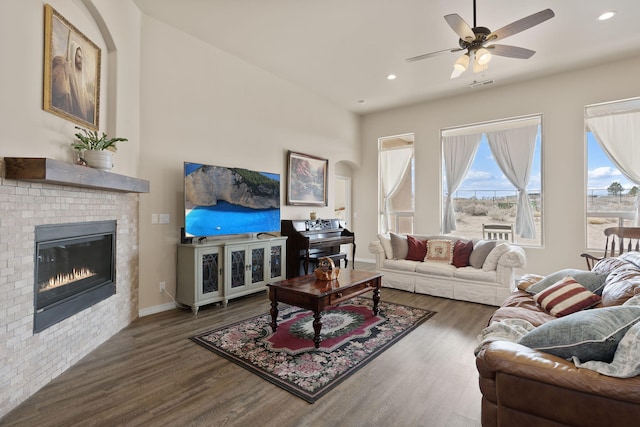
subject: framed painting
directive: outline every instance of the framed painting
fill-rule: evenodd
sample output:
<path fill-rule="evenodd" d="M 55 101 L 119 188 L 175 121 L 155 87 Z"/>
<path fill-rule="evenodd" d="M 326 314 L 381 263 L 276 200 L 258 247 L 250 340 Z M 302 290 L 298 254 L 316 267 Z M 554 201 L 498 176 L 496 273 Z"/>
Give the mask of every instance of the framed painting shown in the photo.
<path fill-rule="evenodd" d="M 328 160 L 313 156 L 289 151 L 288 154 L 288 162 L 287 205 L 327 206 L 327 182 Z"/>
<path fill-rule="evenodd" d="M 101 49 L 47 3 L 45 5 L 44 86 L 43 109 L 91 130 L 98 130 L 99 126 Z"/>

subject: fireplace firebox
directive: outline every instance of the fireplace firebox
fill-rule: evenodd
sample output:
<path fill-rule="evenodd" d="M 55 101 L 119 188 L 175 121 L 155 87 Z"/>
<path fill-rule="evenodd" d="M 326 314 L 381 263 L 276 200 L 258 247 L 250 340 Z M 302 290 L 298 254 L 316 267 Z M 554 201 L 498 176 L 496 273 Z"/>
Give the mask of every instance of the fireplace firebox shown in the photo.
<path fill-rule="evenodd" d="M 35 230 L 35 272 L 34 295 L 34 333 L 39 332 L 115 294 L 115 269 L 116 221 L 88 222 L 37 226 Z"/>

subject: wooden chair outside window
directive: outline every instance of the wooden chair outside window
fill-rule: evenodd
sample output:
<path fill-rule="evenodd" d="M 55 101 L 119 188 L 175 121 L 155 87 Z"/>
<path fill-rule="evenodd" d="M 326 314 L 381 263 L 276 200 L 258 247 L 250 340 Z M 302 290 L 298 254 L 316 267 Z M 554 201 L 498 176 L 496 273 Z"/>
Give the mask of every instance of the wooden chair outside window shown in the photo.
<path fill-rule="evenodd" d="M 625 252 L 634 251 L 640 251 L 640 227 L 611 227 L 605 229 L 604 232 L 606 239 L 603 257 L 596 257 L 588 253 L 583 253 L 579 255 L 584 257 L 586 261 L 588 269 L 591 270 L 596 262 L 604 258 L 618 256 Z"/>
<path fill-rule="evenodd" d="M 512 242 L 514 241 L 513 226 L 512 224 L 508 225 L 498 224 L 482 224 L 483 238 L 487 240 L 504 240 Z"/>

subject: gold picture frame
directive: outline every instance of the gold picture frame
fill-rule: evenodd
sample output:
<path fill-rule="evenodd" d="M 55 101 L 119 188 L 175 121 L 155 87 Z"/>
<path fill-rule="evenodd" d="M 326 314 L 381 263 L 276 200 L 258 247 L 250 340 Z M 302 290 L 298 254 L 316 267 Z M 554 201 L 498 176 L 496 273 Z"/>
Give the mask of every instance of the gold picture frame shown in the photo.
<path fill-rule="evenodd" d="M 45 4 L 45 19 L 44 26 L 45 30 L 44 61 L 43 109 L 77 124 L 92 130 L 99 130 L 101 49 L 61 15 L 50 4 Z"/>
<path fill-rule="evenodd" d="M 287 205 L 310 206 L 327 206 L 327 188 L 328 160 L 322 158 L 295 152 L 288 151 L 288 160 Z"/>

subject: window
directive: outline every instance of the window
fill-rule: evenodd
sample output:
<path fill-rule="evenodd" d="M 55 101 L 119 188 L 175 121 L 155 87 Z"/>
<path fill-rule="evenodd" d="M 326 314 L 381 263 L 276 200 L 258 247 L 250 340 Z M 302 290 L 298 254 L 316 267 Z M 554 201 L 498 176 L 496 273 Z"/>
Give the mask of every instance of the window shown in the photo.
<path fill-rule="evenodd" d="M 443 170 L 443 207 L 442 234 L 471 238 L 483 238 L 483 225 L 502 225 L 513 226 L 513 242 L 524 245 L 542 246 L 542 177 L 541 156 L 542 144 L 541 127 L 542 119 L 540 115 L 529 116 L 441 130 Z"/>
<path fill-rule="evenodd" d="M 636 226 L 635 218 L 637 209 L 640 172 L 638 167 L 640 155 L 634 147 L 634 142 L 628 145 L 624 142 L 634 140 L 631 136 L 640 132 L 640 98 L 636 98 L 585 107 L 585 136 L 587 156 L 586 217 L 587 249 L 603 250 L 606 239 L 603 233 L 605 228 L 620 226 Z"/>
<path fill-rule="evenodd" d="M 379 231 L 409 234 L 413 233 L 415 204 L 414 167 L 414 134 L 407 134 L 379 139 Z"/>

